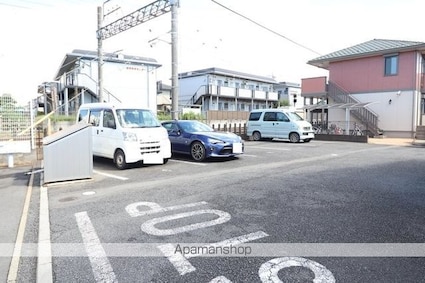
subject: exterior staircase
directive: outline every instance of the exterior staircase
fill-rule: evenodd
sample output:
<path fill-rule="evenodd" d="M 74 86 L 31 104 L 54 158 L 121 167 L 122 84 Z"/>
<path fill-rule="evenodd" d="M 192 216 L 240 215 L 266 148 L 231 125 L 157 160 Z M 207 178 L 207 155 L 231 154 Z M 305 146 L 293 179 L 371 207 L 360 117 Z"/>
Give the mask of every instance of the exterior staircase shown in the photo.
<path fill-rule="evenodd" d="M 420 140 L 425 140 L 425 126 L 417 126 L 416 130 L 416 134 L 415 139 Z"/>
<path fill-rule="evenodd" d="M 378 127 L 378 115 L 365 107 L 359 108 L 353 108 L 350 112 L 351 116 L 355 117 L 359 122 L 363 124 L 367 131 L 369 136 L 372 137 L 382 135 L 381 131 Z M 329 81 L 328 86 L 328 97 L 332 99 L 336 103 L 351 103 L 356 104 L 361 102 L 356 99 L 352 96 L 346 91 L 341 88 L 334 83 Z"/>

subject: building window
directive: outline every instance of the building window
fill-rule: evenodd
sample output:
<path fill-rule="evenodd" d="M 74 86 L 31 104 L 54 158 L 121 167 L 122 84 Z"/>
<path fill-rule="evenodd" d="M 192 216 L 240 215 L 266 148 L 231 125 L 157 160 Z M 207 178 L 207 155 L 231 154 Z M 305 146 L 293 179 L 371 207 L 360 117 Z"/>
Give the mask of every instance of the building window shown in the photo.
<path fill-rule="evenodd" d="M 384 57 L 385 61 L 385 76 L 397 75 L 398 69 L 398 55 L 390 55 L 392 56 L 388 56 Z"/>

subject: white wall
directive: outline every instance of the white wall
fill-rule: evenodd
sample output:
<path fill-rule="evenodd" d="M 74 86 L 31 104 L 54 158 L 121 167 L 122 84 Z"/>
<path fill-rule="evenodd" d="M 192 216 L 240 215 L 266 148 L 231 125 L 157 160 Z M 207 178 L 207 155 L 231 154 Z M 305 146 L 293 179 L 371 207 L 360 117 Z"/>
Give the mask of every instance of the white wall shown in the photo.
<path fill-rule="evenodd" d="M 372 104 L 368 105 L 368 108 L 378 114 L 378 126 L 385 131 L 389 132 L 393 131 L 398 132 L 406 132 L 414 130 L 413 123 L 413 109 L 415 108 L 414 104 L 414 91 L 401 91 L 399 95 L 395 90 L 394 92 L 367 93 L 354 95 L 360 102 L 372 102 Z M 389 102 L 391 99 L 391 105 Z"/>
<path fill-rule="evenodd" d="M 179 79 L 179 104 L 182 105 L 186 105 L 186 104 L 198 90 L 201 86 L 204 86 L 208 84 L 207 80 L 207 76 L 203 76 L 199 76 L 186 78 Z"/>
<path fill-rule="evenodd" d="M 103 69 L 103 88 L 119 99 L 122 103 L 131 104 L 140 107 L 147 108 L 156 113 L 157 109 L 156 100 L 156 68 L 149 66 L 136 65 L 110 62 L 104 62 Z M 82 73 L 86 73 L 90 75 L 90 77 L 98 79 L 97 62 L 91 62 L 91 68 L 85 68 L 81 70 Z M 104 100 L 109 101 L 109 100 L 114 101 L 113 97 L 109 97 L 108 92 L 104 91 L 103 96 Z M 96 91 L 96 89 L 91 90 Z"/>

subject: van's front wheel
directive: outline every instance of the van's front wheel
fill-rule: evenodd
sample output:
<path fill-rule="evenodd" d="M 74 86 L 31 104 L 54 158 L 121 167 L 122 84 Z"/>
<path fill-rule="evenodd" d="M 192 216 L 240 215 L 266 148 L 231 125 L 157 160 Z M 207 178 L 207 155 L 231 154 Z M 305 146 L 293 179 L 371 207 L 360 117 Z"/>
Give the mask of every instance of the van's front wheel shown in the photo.
<path fill-rule="evenodd" d="M 300 137 L 298 133 L 292 133 L 289 135 L 289 139 L 291 143 L 298 143 L 300 141 Z"/>
<path fill-rule="evenodd" d="M 118 149 L 115 154 L 114 157 L 114 162 L 116 167 L 120 170 L 126 169 L 127 165 L 124 152 L 122 150 Z"/>

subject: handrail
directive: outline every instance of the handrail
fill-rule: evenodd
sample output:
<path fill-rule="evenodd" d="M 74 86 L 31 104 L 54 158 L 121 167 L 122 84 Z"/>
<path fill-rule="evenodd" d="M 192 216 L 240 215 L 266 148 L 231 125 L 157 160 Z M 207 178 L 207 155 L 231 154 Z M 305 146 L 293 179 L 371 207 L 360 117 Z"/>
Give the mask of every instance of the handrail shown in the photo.
<path fill-rule="evenodd" d="M 193 95 L 188 101 L 186 104 L 187 105 L 194 105 L 197 99 L 198 93 L 199 92 L 201 88 L 205 88 L 209 85 L 202 85 L 198 87 L 198 88 Z"/>
<path fill-rule="evenodd" d="M 112 94 L 110 91 L 103 87 L 103 91 L 107 93 L 107 94 L 111 96 L 117 101 L 120 103 L 122 102 L 119 98 Z M 80 75 L 82 75 L 86 77 L 93 82 L 97 87 L 97 80 L 93 79 L 92 77 L 85 73 L 81 73 L 81 72 L 77 74 Z M 93 93 L 97 93 L 96 92 L 95 90 L 94 92 L 92 88 L 88 86 L 83 84 L 84 85 L 78 85 L 84 87 L 85 87 L 92 91 Z M 68 75 L 68 74 L 76 70 L 77 69 L 73 69 L 73 70 L 65 74 L 66 78 Z"/>
<path fill-rule="evenodd" d="M 371 131 L 371 133 L 375 135 L 379 135 L 378 120 L 378 115 L 374 112 L 366 108 L 357 108 L 349 112 L 367 126 L 367 129 Z M 328 94 L 335 102 L 340 103 L 361 103 L 353 97 L 345 90 L 343 88 L 332 82 L 329 82 L 328 87 Z"/>

